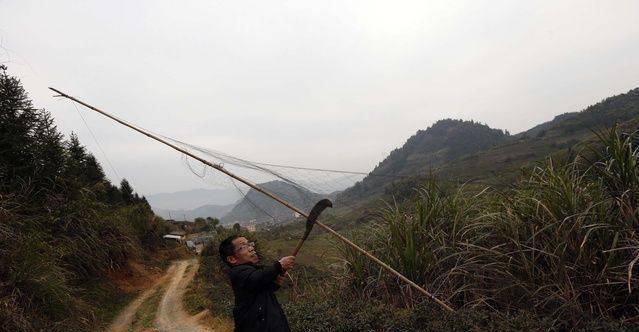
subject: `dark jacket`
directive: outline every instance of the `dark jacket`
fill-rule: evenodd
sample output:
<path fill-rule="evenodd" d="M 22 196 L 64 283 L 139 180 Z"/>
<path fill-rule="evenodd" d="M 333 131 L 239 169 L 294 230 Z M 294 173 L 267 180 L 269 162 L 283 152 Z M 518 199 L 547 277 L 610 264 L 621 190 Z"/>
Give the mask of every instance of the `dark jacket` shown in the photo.
<path fill-rule="evenodd" d="M 233 312 L 235 324 L 235 331 L 240 332 L 260 332 L 264 331 L 273 332 L 288 332 L 290 329 L 284 313 L 273 292 L 280 288 L 275 282 L 276 277 L 284 271 L 278 261 L 271 266 L 254 265 L 249 263 L 239 265 L 232 267 L 229 273 L 230 278 L 235 297 L 235 304 Z"/>

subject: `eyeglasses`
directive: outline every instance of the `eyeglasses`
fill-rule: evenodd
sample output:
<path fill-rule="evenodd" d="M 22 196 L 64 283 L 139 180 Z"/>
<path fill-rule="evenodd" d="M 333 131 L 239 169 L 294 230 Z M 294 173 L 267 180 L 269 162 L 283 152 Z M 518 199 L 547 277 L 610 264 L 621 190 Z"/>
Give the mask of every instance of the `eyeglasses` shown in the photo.
<path fill-rule="evenodd" d="M 236 250 L 236 252 L 240 252 L 250 247 L 250 248 L 254 248 L 255 246 L 255 242 L 247 242 L 247 243 L 240 245 Z"/>

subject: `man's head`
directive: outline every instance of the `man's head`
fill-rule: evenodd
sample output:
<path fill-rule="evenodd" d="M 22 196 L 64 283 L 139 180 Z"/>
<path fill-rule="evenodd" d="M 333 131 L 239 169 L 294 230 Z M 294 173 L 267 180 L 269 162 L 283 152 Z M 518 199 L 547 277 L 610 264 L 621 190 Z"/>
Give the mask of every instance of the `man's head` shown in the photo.
<path fill-rule="evenodd" d="M 248 263 L 258 264 L 259 258 L 255 251 L 254 244 L 248 241 L 245 237 L 237 235 L 232 235 L 221 242 L 219 248 L 220 257 L 227 265 L 232 266 Z"/>

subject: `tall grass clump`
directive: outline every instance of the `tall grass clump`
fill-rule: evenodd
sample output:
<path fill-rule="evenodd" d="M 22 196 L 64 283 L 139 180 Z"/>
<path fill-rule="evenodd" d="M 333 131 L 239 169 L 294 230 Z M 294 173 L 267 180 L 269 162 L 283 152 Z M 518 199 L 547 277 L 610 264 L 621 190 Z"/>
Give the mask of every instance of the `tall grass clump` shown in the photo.
<path fill-rule="evenodd" d="M 373 248 L 375 254 L 412 280 L 427 287 L 436 295 L 452 302 L 471 303 L 484 300 L 475 288 L 467 286 L 482 284 L 485 272 L 492 267 L 483 263 L 485 252 L 475 249 L 485 237 L 484 229 L 486 216 L 481 214 L 485 192 L 467 195 L 464 186 L 457 188 L 440 186 L 436 181 L 430 180 L 418 191 L 416 200 L 411 204 L 390 204 L 378 214 L 377 221 L 366 231 L 368 240 L 367 246 Z M 359 285 L 366 283 L 373 293 L 396 291 L 402 295 L 399 299 L 406 304 L 414 302 L 412 290 L 369 263 L 367 259 L 344 247 L 343 252 L 353 282 Z"/>
<path fill-rule="evenodd" d="M 593 158 L 580 158 L 562 166 L 549 161 L 544 167 L 537 168 L 508 195 L 503 197 L 501 210 L 496 222 L 495 242 L 504 244 L 502 252 L 508 259 L 508 271 L 513 275 L 509 280 L 515 293 L 509 292 L 503 293 L 513 301 L 509 306 L 530 305 L 536 310 L 573 325 L 584 319 L 604 317 L 625 318 L 637 318 L 639 301 L 637 294 L 637 275 L 632 273 L 639 251 L 636 197 L 636 184 L 639 179 L 637 168 L 637 146 L 632 135 L 622 135 L 614 128 L 608 132 L 599 134 L 601 145 Z"/>
<path fill-rule="evenodd" d="M 523 313 L 550 320 L 556 328 L 582 326 L 592 321 L 615 320 L 626 322 L 639 320 L 638 272 L 636 266 L 639 259 L 639 213 L 638 202 L 639 176 L 637 134 L 622 134 L 615 128 L 599 134 L 600 144 L 572 160 L 566 161 L 550 160 L 532 170 L 509 189 L 499 192 L 486 190 L 478 193 L 459 188 L 443 188 L 433 179 L 418 190 L 413 200 L 407 203 L 389 205 L 380 212 L 376 222 L 366 230 L 368 246 L 383 260 L 442 299 L 463 310 L 477 310 L 509 315 Z M 344 248 L 343 257 L 347 263 L 347 277 L 353 290 L 367 288 L 366 297 L 385 297 L 405 307 L 412 307 L 425 299 L 349 250 Z"/>

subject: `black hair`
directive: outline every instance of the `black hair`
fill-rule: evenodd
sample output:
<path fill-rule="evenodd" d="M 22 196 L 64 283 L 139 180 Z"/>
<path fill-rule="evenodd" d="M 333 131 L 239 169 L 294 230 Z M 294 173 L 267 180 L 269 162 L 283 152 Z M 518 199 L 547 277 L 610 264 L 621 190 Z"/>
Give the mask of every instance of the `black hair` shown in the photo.
<path fill-rule="evenodd" d="M 228 237 L 222 241 L 221 242 L 219 246 L 219 251 L 220 257 L 223 262 L 229 266 L 233 266 L 227 261 L 227 257 L 232 256 L 235 252 L 235 247 L 232 241 L 242 236 L 236 234 Z"/>

